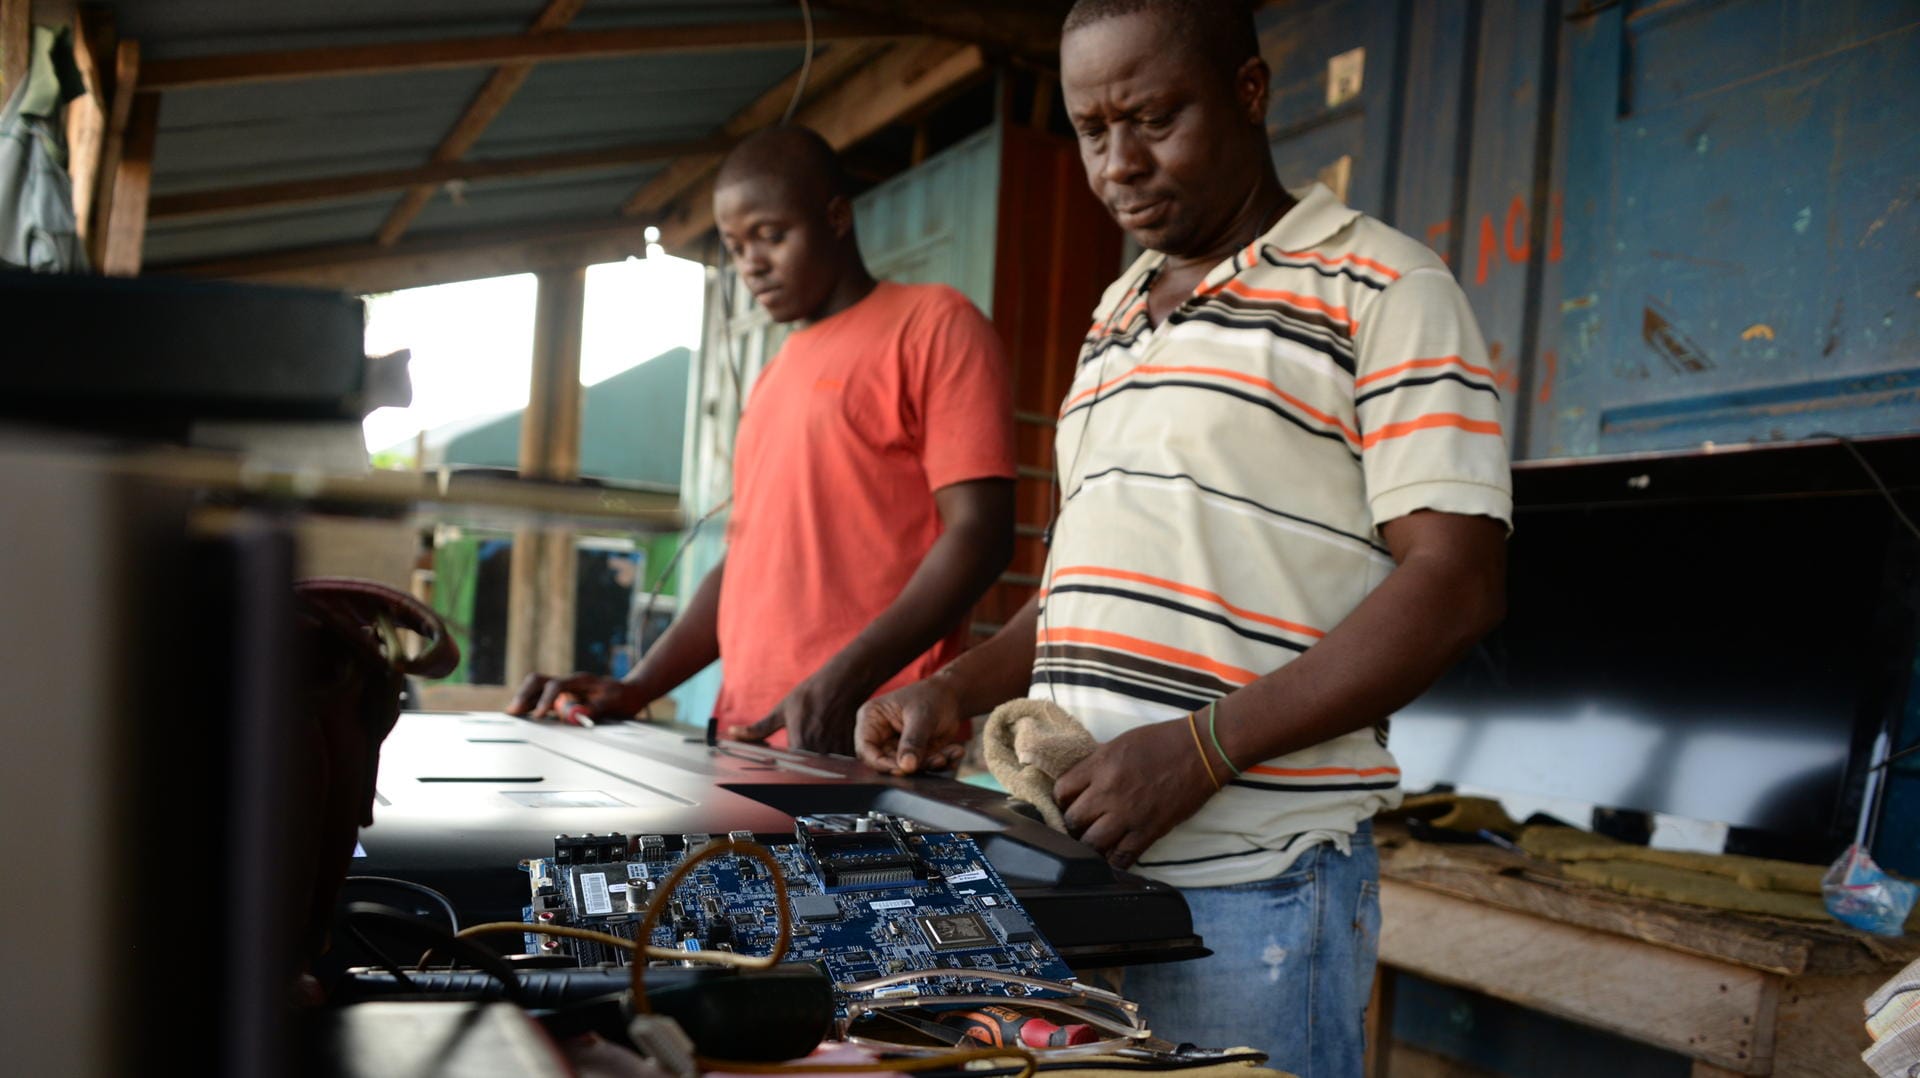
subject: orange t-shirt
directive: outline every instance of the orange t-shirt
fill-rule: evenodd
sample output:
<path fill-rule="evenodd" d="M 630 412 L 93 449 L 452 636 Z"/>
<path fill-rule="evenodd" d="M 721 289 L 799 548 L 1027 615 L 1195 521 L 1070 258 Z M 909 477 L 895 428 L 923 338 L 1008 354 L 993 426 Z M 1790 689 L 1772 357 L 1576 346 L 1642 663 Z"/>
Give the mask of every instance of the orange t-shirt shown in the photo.
<path fill-rule="evenodd" d="M 727 557 L 717 617 L 724 680 L 714 710 L 722 729 L 763 719 L 791 690 L 850 642 L 898 596 L 942 530 L 933 492 L 961 481 L 1015 476 L 1012 401 L 1005 353 L 990 323 L 963 295 L 947 286 L 882 283 L 853 307 L 792 333 L 753 388 L 737 434 Z M 881 692 L 924 678 L 961 652 L 966 630 L 964 623 L 884 685 Z"/>

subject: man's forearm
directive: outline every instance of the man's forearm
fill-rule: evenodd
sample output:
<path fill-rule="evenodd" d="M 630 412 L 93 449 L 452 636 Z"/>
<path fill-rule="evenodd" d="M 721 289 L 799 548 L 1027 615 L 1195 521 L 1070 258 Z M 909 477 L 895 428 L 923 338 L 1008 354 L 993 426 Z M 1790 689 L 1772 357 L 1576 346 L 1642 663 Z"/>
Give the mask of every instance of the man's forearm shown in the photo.
<path fill-rule="evenodd" d="M 1025 696 L 1030 686 L 1035 658 L 1035 637 L 1039 600 L 1037 593 L 992 638 L 969 650 L 934 676 L 947 680 L 956 692 L 963 713 L 970 716 L 984 714 L 1006 701 Z"/>
<path fill-rule="evenodd" d="M 1375 724 L 1418 697 L 1502 618 L 1504 611 L 1504 564 L 1499 559 L 1462 562 L 1415 556 L 1398 567 L 1350 615 L 1298 659 L 1226 697 L 1218 705 L 1216 729 L 1230 759 L 1239 767 L 1287 754 Z"/>
<path fill-rule="evenodd" d="M 897 598 L 826 666 L 835 676 L 853 679 L 867 694 L 879 688 L 917 657 L 925 653 L 965 619 L 968 612 L 998 577 L 1010 555 L 1010 542 L 987 528 L 949 528 L 934 542 Z"/>
<path fill-rule="evenodd" d="M 689 601 L 669 627 L 624 679 L 650 702 L 667 694 L 720 657 L 717 636 L 717 614 L 725 566 L 724 559 L 703 578 Z"/>

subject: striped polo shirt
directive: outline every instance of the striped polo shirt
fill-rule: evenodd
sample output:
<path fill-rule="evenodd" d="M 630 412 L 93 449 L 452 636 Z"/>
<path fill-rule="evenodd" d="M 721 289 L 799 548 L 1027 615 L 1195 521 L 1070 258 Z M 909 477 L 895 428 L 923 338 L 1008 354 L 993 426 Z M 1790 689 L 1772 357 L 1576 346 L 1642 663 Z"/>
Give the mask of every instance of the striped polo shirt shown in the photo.
<path fill-rule="evenodd" d="M 1395 567 L 1379 526 L 1419 509 L 1511 519 L 1510 473 L 1497 393 L 1481 335 L 1461 290 L 1434 252 L 1313 186 L 1269 232 L 1213 270 L 1161 327 L 1148 324 L 1146 296 L 1166 257 L 1148 251 L 1108 289 L 1096 313 L 1058 422 L 1055 447 L 1063 498 L 1046 567 L 1031 696 L 1055 700 L 1104 741 L 1139 725 L 1178 718 L 1283 666 L 1339 624 Z M 1142 855 L 1137 871 L 1180 887 L 1223 885 L 1270 878 L 1317 841 L 1344 843 L 1359 821 L 1399 802 L 1399 773 L 1382 724 L 1253 766 Z"/>

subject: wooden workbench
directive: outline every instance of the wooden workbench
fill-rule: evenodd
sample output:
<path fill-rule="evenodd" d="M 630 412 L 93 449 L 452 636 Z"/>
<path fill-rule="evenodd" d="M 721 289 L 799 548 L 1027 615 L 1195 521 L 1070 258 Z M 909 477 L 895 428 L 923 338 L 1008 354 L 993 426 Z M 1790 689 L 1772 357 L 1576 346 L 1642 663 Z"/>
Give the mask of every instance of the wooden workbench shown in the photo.
<path fill-rule="evenodd" d="M 1867 1045 L 1861 1001 L 1900 966 L 1920 954 L 1920 941 L 1881 939 L 1843 927 L 1739 914 L 1619 895 L 1563 876 L 1553 863 L 1487 846 L 1417 843 L 1394 825 L 1381 826 L 1381 964 L 1692 1057 L 1694 1075 L 1856 1076 L 1864 1072 L 1858 1055 Z M 1390 978 L 1381 976 L 1369 1033 L 1392 1029 Z M 1384 1075 L 1388 1052 L 1378 1051 L 1373 1066 L 1374 1078 Z"/>

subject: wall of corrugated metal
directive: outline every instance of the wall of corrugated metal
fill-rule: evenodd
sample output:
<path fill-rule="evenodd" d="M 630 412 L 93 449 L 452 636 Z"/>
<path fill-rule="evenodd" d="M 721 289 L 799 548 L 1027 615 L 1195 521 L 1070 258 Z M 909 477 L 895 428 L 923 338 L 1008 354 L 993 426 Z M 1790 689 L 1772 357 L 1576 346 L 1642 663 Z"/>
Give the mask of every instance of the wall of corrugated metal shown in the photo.
<path fill-rule="evenodd" d="M 1920 93 L 1920 9 L 1908 0 L 1547 0 L 1302 0 L 1261 12 L 1262 46 L 1276 74 L 1270 125 L 1283 179 L 1343 184 L 1351 203 L 1426 241 L 1449 260 L 1480 317 L 1504 392 L 1516 457 L 1539 458 L 1803 437 L 1821 430 L 1860 435 L 1920 427 Z"/>
<path fill-rule="evenodd" d="M 1901 0 L 1298 0 L 1260 11 L 1262 49 L 1275 74 L 1269 124 L 1275 159 L 1286 183 L 1329 182 L 1355 206 L 1430 244 L 1453 268 L 1481 321 L 1502 390 L 1515 458 L 1557 458 L 1920 429 L 1920 4 Z M 1876 851 L 1908 871 L 1920 861 L 1920 773 L 1906 760 L 1891 769 Z M 1915 681 L 1898 746 L 1920 740 L 1920 680 Z"/>

